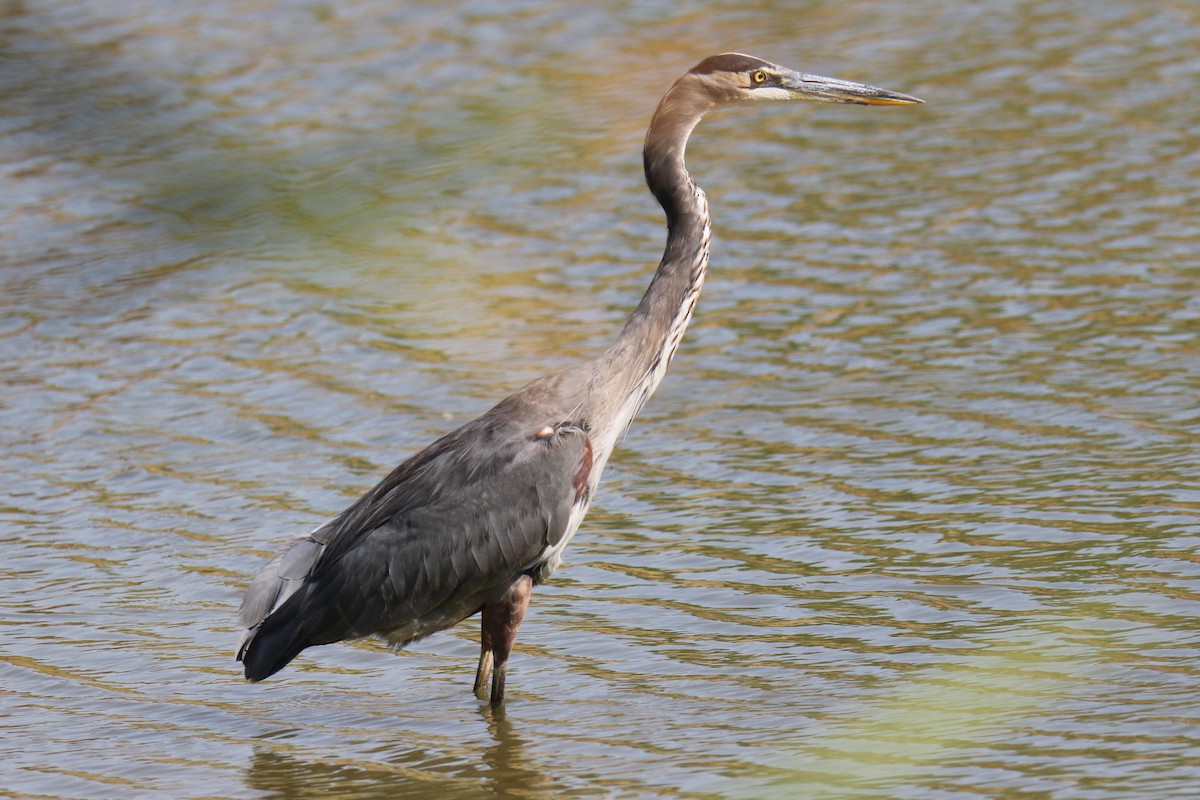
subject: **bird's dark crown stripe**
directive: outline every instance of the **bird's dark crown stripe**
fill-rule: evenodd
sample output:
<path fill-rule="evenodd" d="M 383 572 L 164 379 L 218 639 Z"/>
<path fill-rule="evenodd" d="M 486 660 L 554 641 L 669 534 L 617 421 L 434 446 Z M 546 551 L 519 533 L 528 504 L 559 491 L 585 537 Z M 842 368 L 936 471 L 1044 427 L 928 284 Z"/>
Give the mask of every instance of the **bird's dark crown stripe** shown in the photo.
<path fill-rule="evenodd" d="M 716 72 L 743 72 L 770 67 L 769 63 L 754 57 L 735 53 L 727 53 L 708 57 L 691 69 L 693 74 L 710 74 Z"/>

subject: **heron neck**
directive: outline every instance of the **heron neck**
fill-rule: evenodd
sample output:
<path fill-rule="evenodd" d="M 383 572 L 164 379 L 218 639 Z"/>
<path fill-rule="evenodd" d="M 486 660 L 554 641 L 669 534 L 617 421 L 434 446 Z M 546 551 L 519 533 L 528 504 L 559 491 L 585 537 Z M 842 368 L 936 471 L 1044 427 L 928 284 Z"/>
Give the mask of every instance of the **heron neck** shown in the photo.
<path fill-rule="evenodd" d="M 706 95 L 681 91 L 679 83 L 662 99 L 645 139 L 644 162 L 647 184 L 666 214 L 668 230 L 665 252 L 648 288 L 605 358 L 615 394 L 623 399 L 617 417 L 622 431 L 657 387 L 679 345 L 700 293 L 709 260 L 710 220 L 706 196 L 689 176 L 684 163 L 684 147 L 691 132 L 712 103 Z"/>

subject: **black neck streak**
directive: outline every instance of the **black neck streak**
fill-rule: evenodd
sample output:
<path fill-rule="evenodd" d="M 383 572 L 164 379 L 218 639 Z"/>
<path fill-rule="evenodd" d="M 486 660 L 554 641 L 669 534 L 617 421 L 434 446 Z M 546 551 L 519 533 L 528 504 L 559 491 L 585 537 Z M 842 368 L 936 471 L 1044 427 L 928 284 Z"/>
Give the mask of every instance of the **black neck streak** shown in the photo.
<path fill-rule="evenodd" d="M 690 73 L 677 81 L 660 103 L 651 121 L 644 147 L 644 167 L 648 187 L 665 210 L 668 232 L 665 250 L 651 284 L 607 355 L 610 376 L 617 381 L 617 395 L 633 399 L 623 407 L 632 417 L 658 385 L 691 317 L 707 269 L 710 227 L 707 203 L 703 193 L 691 179 L 684 165 L 684 153 L 688 137 L 703 115 L 717 104 L 704 76 Z"/>
<path fill-rule="evenodd" d="M 646 135 L 643 157 L 645 174 L 648 186 L 665 211 L 669 229 L 673 229 L 677 221 L 694 211 L 696 188 L 684 166 L 684 152 L 689 136 L 704 114 L 714 106 L 715 102 L 702 82 L 703 78 L 689 73 L 676 83 L 663 98 L 655 112 Z"/>

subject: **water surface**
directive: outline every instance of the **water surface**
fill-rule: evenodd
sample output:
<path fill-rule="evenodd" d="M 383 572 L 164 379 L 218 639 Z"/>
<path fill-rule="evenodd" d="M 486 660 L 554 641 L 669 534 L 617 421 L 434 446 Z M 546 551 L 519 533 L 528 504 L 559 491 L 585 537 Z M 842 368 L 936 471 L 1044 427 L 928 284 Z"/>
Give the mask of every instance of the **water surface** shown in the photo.
<path fill-rule="evenodd" d="M 405 4 L 69 2 L 28 0 L 0 15 L 0 443 L 4 446 L 0 783 L 13 797 L 912 797 L 1182 797 L 1200 781 L 1197 614 L 1200 609 L 1200 324 L 1200 111 L 1190 99 L 1200 76 L 1200 13 L 1192 3 L 1081 2 L 706 4 Z M 646 285 L 663 239 L 661 214 L 641 182 L 639 142 L 656 99 L 675 76 L 707 54 L 729 49 L 925 97 L 922 108 L 737 107 L 703 123 L 688 156 L 715 212 L 713 267 L 696 319 L 665 383 L 614 456 L 595 506 L 554 580 L 537 591 L 511 666 L 509 703 L 495 715 L 469 693 L 478 637 L 470 623 L 395 655 L 372 642 L 312 649 L 270 683 L 245 685 L 233 660 L 237 603 L 249 577 L 280 542 L 337 512 L 396 463 L 538 374 L 592 356 L 608 343 Z"/>

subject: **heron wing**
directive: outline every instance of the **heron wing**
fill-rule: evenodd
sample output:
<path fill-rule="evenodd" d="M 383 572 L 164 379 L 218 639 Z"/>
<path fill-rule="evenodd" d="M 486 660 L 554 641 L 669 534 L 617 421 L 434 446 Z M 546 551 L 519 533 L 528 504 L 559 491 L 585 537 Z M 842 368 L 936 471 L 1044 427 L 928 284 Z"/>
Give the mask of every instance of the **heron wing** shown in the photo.
<path fill-rule="evenodd" d="M 522 424 L 488 414 L 439 440 L 403 464 L 340 515 L 295 544 L 273 562 L 280 580 L 298 582 L 268 615 L 306 618 L 307 640 L 312 644 L 406 629 L 416 620 L 445 618 L 442 628 L 477 610 L 474 599 L 538 565 L 568 532 L 574 508 L 585 502 L 592 461 L 590 439 L 579 427 Z M 433 631 L 417 630 L 416 637 Z"/>

